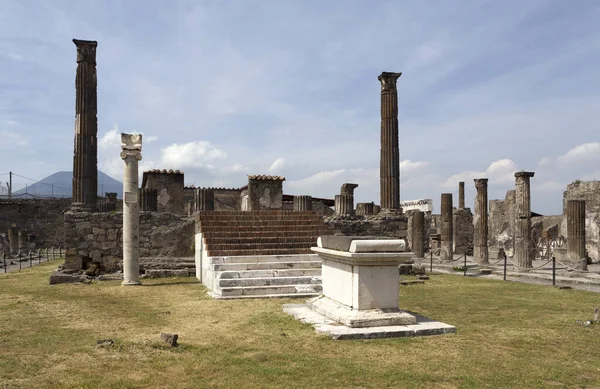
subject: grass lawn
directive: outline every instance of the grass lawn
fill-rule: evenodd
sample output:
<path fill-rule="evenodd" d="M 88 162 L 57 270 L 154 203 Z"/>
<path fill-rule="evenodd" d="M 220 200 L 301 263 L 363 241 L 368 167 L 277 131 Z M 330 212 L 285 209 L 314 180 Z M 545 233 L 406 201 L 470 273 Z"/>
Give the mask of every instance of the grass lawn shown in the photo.
<path fill-rule="evenodd" d="M 281 304 L 302 301 L 288 299 L 219 301 L 209 299 L 203 286 L 191 278 L 144 280 L 143 287 L 122 287 L 119 282 L 97 282 L 87 285 L 48 285 L 49 274 L 60 262 L 56 261 L 16 273 L 0 276 L 0 388 L 213 388 L 456 388 L 578 388 L 600 388 L 600 325 L 583 326 L 574 321 L 592 319 L 594 307 L 600 306 L 600 295 L 579 290 L 559 290 L 550 287 L 479 279 L 450 275 L 435 275 L 423 285 L 400 286 L 400 307 L 457 326 L 457 334 L 407 339 L 336 341 L 314 333 L 313 327 L 301 323 L 282 312 Z M 181 347 L 169 349 L 160 342 L 160 332 L 178 333 Z M 111 348 L 96 348 L 97 339 L 113 339 L 115 343 Z"/>

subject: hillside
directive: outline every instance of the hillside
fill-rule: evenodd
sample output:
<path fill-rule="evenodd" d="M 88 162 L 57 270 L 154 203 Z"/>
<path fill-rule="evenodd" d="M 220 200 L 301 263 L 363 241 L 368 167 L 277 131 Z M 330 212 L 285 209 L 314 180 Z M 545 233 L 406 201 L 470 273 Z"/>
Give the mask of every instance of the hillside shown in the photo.
<path fill-rule="evenodd" d="M 72 171 L 60 171 L 49 176 L 33 184 L 27 186 L 27 189 L 23 188 L 13 192 L 13 196 L 18 197 L 70 197 L 72 196 Z M 116 192 L 119 198 L 122 198 L 123 183 L 111 177 L 98 170 L 98 194 L 103 196 L 105 192 Z"/>

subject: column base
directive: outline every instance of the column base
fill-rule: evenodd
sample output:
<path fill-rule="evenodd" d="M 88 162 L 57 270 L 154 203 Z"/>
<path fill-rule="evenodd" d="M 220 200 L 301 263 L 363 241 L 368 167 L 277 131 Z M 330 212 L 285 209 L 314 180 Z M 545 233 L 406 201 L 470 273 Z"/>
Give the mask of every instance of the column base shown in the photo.
<path fill-rule="evenodd" d="M 123 286 L 133 286 L 142 285 L 140 281 L 124 281 L 120 284 Z"/>

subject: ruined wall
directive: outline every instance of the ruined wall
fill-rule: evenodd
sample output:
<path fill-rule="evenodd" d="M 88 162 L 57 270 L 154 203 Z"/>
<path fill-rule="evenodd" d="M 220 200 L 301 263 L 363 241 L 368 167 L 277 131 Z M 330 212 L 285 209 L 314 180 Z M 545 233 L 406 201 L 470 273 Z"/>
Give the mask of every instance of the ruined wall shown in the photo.
<path fill-rule="evenodd" d="M 123 217 L 122 213 L 101 213 L 73 212 L 69 211 L 64 214 L 64 227 L 66 236 L 67 254 L 64 268 L 75 271 L 85 270 L 93 263 L 99 264 L 101 272 L 113 272 L 122 269 L 122 225 Z M 194 257 L 194 218 L 170 213 L 146 212 L 140 212 L 140 257 Z"/>
<path fill-rule="evenodd" d="M 28 234 L 33 234 L 35 237 L 36 247 L 43 247 L 64 245 L 65 236 L 63 220 L 63 211 L 71 205 L 71 198 L 61 198 L 59 199 L 38 199 L 6 200 L 0 201 L 0 232 L 6 233 L 8 229 L 15 223 L 17 229 L 26 230 Z"/>
<path fill-rule="evenodd" d="M 488 244 L 490 248 L 502 248 L 509 256 L 513 255 L 514 247 L 514 222 L 516 205 L 515 204 L 515 190 L 508 190 L 504 200 L 489 200 L 488 223 Z"/>
<path fill-rule="evenodd" d="M 324 221 L 334 233 L 349 236 L 377 236 L 388 237 L 407 238 L 408 221 L 408 217 L 405 215 L 399 217 L 395 216 L 390 217 L 379 215 L 370 216 L 346 216 L 342 217 L 336 216 L 326 217 Z"/>
<path fill-rule="evenodd" d="M 474 233 L 473 214 L 469 208 L 462 209 L 453 209 L 453 231 L 454 253 L 459 254 L 473 255 L 473 241 Z"/>
<path fill-rule="evenodd" d="M 214 191 L 215 202 L 214 207 L 215 211 L 237 211 L 241 210 L 241 190 L 237 189 L 215 188 Z"/>
<path fill-rule="evenodd" d="M 142 188 L 147 189 L 157 189 L 157 212 L 168 212 L 178 214 L 182 214 L 186 213 L 186 208 L 184 202 L 184 175 L 181 171 L 151 170 L 143 173 L 143 177 Z"/>
<path fill-rule="evenodd" d="M 586 209 L 586 250 L 589 257 L 594 261 L 600 260 L 600 181 L 580 181 L 578 180 L 568 185 L 566 190 L 563 194 L 563 214 L 561 224 L 561 234 L 566 237 L 567 236 L 566 211 L 566 206 L 567 200 L 584 200 Z"/>
<path fill-rule="evenodd" d="M 268 209 L 282 209 L 282 201 L 283 193 L 282 186 L 283 180 L 277 179 L 265 179 L 261 178 L 255 179 L 250 178 L 248 185 L 248 210 L 252 211 Z"/>

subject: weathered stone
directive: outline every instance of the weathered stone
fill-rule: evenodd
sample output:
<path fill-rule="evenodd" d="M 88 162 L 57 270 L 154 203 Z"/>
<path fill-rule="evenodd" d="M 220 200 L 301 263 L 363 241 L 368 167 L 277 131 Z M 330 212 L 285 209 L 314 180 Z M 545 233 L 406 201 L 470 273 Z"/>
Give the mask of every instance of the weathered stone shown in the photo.
<path fill-rule="evenodd" d="M 567 200 L 567 260 L 573 264 L 580 264 L 580 267 L 587 271 L 586 235 L 586 217 L 585 200 Z"/>
<path fill-rule="evenodd" d="M 383 211 L 392 210 L 394 211 L 401 210 L 400 203 L 400 173 L 399 169 L 400 165 L 398 123 L 398 113 L 397 80 L 401 75 L 401 73 L 382 72 L 378 79 L 381 84 L 381 145 L 380 168 L 380 204 Z"/>
<path fill-rule="evenodd" d="M 476 190 L 474 223 L 474 237 L 473 241 L 474 245 L 474 260 L 481 264 L 489 264 L 488 239 L 488 179 L 486 178 L 474 179 Z"/>
<path fill-rule="evenodd" d="M 138 161 L 142 159 L 141 151 L 142 149 L 142 134 L 129 134 L 121 133 L 121 145 L 122 151 L 120 155 L 125 163 L 124 175 L 123 202 L 123 269 L 124 279 L 121 285 L 139 285 L 139 214 L 138 191 Z"/>
<path fill-rule="evenodd" d="M 533 259 L 535 254 L 535 248 L 532 243 L 531 234 L 531 208 L 530 185 L 530 178 L 534 176 L 535 172 L 528 172 L 522 171 L 515 173 L 516 182 L 515 186 L 516 190 L 515 196 L 516 200 L 515 216 L 516 220 L 515 237 L 515 246 L 514 259 L 515 263 L 518 268 L 531 268 Z"/>
<path fill-rule="evenodd" d="M 215 191 L 211 188 L 198 188 L 195 192 L 195 202 L 197 211 L 211 211 L 215 210 Z"/>
<path fill-rule="evenodd" d="M 95 212 L 97 205 L 97 92 L 96 55 L 97 42 L 72 39 L 77 48 L 77 54 L 75 130 L 73 170 L 73 207 Z"/>
<path fill-rule="evenodd" d="M 62 272 L 58 270 L 56 270 L 51 274 L 49 282 L 52 286 L 53 284 L 70 283 L 82 283 L 87 281 L 87 276 L 80 274 L 71 274 Z"/>
<path fill-rule="evenodd" d="M 440 256 L 442 260 L 453 260 L 453 218 L 452 193 L 443 193 L 441 196 L 441 224 L 440 228 L 441 236 L 441 252 Z"/>
<path fill-rule="evenodd" d="M 465 196 L 464 191 L 465 183 L 461 181 L 460 183 L 459 181 L 458 199 L 459 205 L 458 204 L 458 209 L 464 209 L 465 207 Z"/>
<path fill-rule="evenodd" d="M 421 258 L 424 256 L 425 248 L 425 223 L 424 212 L 420 211 L 414 211 L 412 218 L 412 240 L 411 249 L 414 254 L 417 258 Z"/>
<path fill-rule="evenodd" d="M 170 346 L 173 347 L 177 347 L 178 345 L 177 340 L 178 342 L 178 334 L 161 333 L 160 336 L 162 341 L 166 343 Z"/>
<path fill-rule="evenodd" d="M 356 206 L 356 215 L 363 216 L 370 216 L 374 214 L 373 210 L 374 206 L 374 205 L 373 201 L 369 203 L 357 203 Z"/>
<path fill-rule="evenodd" d="M 156 212 L 158 209 L 158 193 L 157 189 L 145 188 L 140 188 L 139 191 L 139 204 L 141 211 L 151 211 Z"/>
<path fill-rule="evenodd" d="M 299 196 L 294 196 L 293 201 L 293 210 L 297 212 L 297 211 L 301 211 L 312 210 L 312 198 L 311 196 L 303 195 L 297 195 Z"/>

